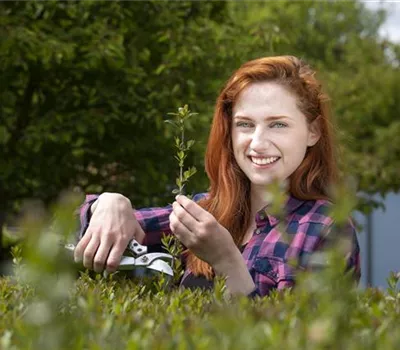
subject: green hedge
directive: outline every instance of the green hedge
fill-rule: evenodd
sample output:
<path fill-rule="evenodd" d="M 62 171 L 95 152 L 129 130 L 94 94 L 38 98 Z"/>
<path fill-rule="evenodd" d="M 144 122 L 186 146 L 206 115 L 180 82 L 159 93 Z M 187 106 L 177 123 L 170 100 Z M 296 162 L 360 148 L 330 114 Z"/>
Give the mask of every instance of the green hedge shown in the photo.
<path fill-rule="evenodd" d="M 127 280 L 103 279 L 92 279 L 85 275 L 72 284 L 73 288 L 63 288 L 72 281 L 64 275 L 59 282 L 44 279 L 39 290 L 7 278 L 0 280 L 0 339 L 1 349 L 214 349 L 398 349 L 400 344 L 399 320 L 400 306 L 400 294 L 394 287 L 387 292 L 374 289 L 360 290 L 345 287 L 342 279 L 327 284 L 315 277 L 292 292 L 274 293 L 268 298 L 251 300 L 244 297 L 228 300 L 224 296 L 222 283 L 211 292 L 192 291 L 188 290 L 156 291 L 154 286 L 139 285 Z"/>
<path fill-rule="evenodd" d="M 223 280 L 218 280 L 213 291 L 194 291 L 177 289 L 160 278 L 139 282 L 117 274 L 105 278 L 83 272 L 79 274 L 59 242 L 75 230 L 71 219 L 71 208 L 76 208 L 76 202 L 67 196 L 61 200 L 62 205 L 54 210 L 51 216 L 40 211 L 36 206 L 31 208 L 21 227 L 24 234 L 23 246 L 19 245 L 13 248 L 13 276 L 0 278 L 0 349 L 227 349 L 400 349 L 399 319 L 400 311 L 400 293 L 398 286 L 400 275 L 392 274 L 387 290 L 357 288 L 349 276 L 343 274 L 343 265 L 334 250 L 327 253 L 330 263 L 322 271 L 298 276 L 298 283 L 295 289 L 272 293 L 269 297 L 252 299 L 244 297 L 232 298 L 227 296 Z"/>

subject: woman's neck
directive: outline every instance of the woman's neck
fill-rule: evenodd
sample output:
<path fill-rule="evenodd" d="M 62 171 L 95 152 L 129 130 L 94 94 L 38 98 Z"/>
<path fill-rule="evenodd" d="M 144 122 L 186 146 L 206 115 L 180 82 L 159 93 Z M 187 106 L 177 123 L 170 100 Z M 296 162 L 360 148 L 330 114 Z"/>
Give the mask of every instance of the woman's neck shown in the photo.
<path fill-rule="evenodd" d="M 251 188 L 250 195 L 251 193 L 251 217 L 254 218 L 257 212 L 270 203 L 271 197 L 271 195 L 266 186 L 256 186 L 252 185 Z"/>
<path fill-rule="evenodd" d="M 268 186 L 264 185 L 263 186 L 251 185 L 251 192 L 250 190 L 251 198 L 251 212 L 252 218 L 255 218 L 256 213 L 266 206 L 270 204 L 271 203 L 273 199 L 273 194 L 277 192 L 274 190 L 269 189 Z M 281 189 L 284 190 L 284 188 Z"/>

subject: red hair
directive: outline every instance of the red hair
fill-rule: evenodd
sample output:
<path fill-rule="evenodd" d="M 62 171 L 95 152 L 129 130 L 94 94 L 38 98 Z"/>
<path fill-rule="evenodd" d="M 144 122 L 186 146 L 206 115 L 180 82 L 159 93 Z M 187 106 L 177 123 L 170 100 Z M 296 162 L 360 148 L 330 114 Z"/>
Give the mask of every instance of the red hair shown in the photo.
<path fill-rule="evenodd" d="M 320 134 L 320 138 L 314 146 L 308 148 L 304 159 L 300 165 L 289 178 L 289 191 L 294 197 L 304 200 L 329 199 L 328 190 L 336 181 L 338 172 L 335 154 L 333 136 L 333 129 L 330 119 L 329 99 L 322 90 L 321 85 L 315 77 L 315 72 L 301 60 L 292 56 L 279 56 L 262 58 L 247 62 L 238 69 L 227 82 L 217 100 L 205 157 L 205 169 L 210 181 L 209 195 L 207 199 L 202 200 L 199 204 L 213 215 L 219 223 L 230 232 L 236 245 L 240 246 L 250 223 L 250 182 L 239 167 L 234 157 L 231 138 L 232 109 L 240 93 L 253 82 L 275 81 L 285 87 L 297 97 L 298 107 L 306 117 L 308 123 L 316 121 Z M 202 274 L 211 280 L 213 274 L 212 267 L 195 256 L 192 252 L 188 251 L 188 268 L 196 275 Z"/>

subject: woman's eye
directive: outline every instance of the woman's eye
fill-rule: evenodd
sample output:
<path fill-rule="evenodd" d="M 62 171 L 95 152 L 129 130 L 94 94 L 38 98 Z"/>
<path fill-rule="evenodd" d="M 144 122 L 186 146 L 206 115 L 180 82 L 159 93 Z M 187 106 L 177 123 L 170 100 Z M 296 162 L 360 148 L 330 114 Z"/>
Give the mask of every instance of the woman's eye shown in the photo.
<path fill-rule="evenodd" d="M 276 128 L 283 128 L 288 126 L 284 123 L 280 122 L 275 122 L 271 124 L 271 127 Z"/>
<path fill-rule="evenodd" d="M 238 127 L 245 127 L 245 128 L 253 126 L 250 124 L 252 123 L 247 122 L 239 121 L 241 122 L 237 122 L 236 125 Z"/>

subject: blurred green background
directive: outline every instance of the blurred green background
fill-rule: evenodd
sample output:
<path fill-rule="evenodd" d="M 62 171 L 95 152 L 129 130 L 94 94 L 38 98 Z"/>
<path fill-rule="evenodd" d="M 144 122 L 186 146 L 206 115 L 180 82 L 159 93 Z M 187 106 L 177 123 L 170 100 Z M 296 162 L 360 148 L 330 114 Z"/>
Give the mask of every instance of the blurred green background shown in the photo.
<path fill-rule="evenodd" d="M 386 15 L 384 10 L 372 11 L 359 1 L 270 1 L 266 2 L 164 1 L 7 1 L 0 4 L 0 234 L 6 222 L 12 223 L 25 199 L 38 198 L 48 205 L 65 189 L 81 192 L 117 191 L 128 196 L 135 207 L 163 205 L 171 200 L 177 169 L 172 130 L 164 121 L 169 113 L 186 104 L 199 115 L 191 119 L 187 136 L 197 141 L 186 163 L 197 166 L 198 172 L 187 187 L 189 192 L 206 191 L 208 184 L 203 169 L 203 156 L 215 101 L 225 81 L 245 61 L 268 55 L 292 54 L 305 59 L 316 68 L 331 98 L 342 151 L 341 169 L 353 179 L 358 193 L 383 195 L 400 190 L 400 106 L 397 101 L 400 94 L 400 45 L 378 35 Z M 366 211 L 365 203 L 360 201 L 359 208 Z"/>

